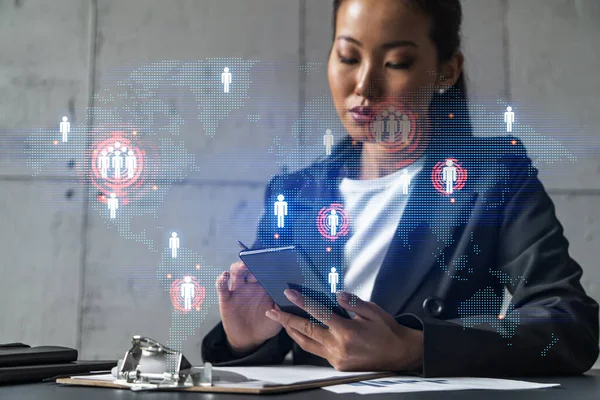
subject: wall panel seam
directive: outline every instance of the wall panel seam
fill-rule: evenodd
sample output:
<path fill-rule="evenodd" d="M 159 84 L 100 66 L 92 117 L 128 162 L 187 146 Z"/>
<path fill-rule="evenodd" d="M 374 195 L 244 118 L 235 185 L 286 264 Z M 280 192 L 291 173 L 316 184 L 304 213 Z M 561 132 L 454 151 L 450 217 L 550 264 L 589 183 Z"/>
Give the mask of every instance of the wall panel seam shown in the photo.
<path fill-rule="evenodd" d="M 76 348 L 81 354 L 83 346 L 83 325 L 85 293 L 85 286 L 87 251 L 87 246 L 89 223 L 89 207 L 90 189 L 89 176 L 85 176 L 85 180 L 86 184 L 83 196 L 83 214 L 81 230 L 81 247 L 79 267 L 79 281 L 76 336 Z M 98 17 L 98 0 L 89 0 L 89 36 L 88 59 L 88 106 L 86 112 L 86 121 L 87 125 L 86 140 L 86 149 L 90 152 L 90 135 L 94 121 L 94 116 L 92 111 L 94 106 L 94 97 L 96 82 L 96 52 Z"/>

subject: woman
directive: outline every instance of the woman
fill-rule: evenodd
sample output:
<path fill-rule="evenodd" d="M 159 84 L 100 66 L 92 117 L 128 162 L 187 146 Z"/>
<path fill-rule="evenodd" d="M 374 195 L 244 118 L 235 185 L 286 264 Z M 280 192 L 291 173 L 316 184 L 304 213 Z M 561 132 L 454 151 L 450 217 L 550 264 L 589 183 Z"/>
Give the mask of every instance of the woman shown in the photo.
<path fill-rule="evenodd" d="M 459 49 L 462 13 L 459 0 L 334 0 L 334 39 L 328 66 L 328 76 L 335 107 L 349 136 L 334 148 L 331 155 L 298 172 L 273 178 L 266 191 L 265 212 L 259 226 L 257 245 L 272 247 L 292 243 L 300 245 L 323 270 L 336 267 L 343 272 L 345 293 L 338 293 L 338 304 L 357 316 L 350 320 L 333 315 L 323 315 L 305 306 L 302 295 L 286 289 L 286 296 L 317 319 L 326 322 L 330 329 L 279 310 L 242 263 L 235 263 L 217 279 L 222 322 L 203 339 L 203 359 L 219 365 L 278 364 L 292 348 L 295 364 L 329 365 L 344 371 L 390 370 L 416 373 L 425 376 L 491 376 L 581 373 L 591 368 L 598 355 L 598 304 L 586 295 L 579 281 L 583 270 L 568 255 L 568 243 L 553 208 L 521 143 L 513 137 L 477 138 L 471 135 L 462 70 L 463 57 Z M 351 235 L 333 240 L 319 236 L 313 220 L 324 204 L 341 204 L 352 220 Z M 296 206 L 294 219 L 288 218 L 285 229 L 278 229 L 272 206 L 279 193 Z M 411 137 L 390 134 L 390 126 L 373 127 L 395 111 L 399 121 L 410 121 Z M 512 293 L 512 300 L 505 314 L 500 314 L 504 287 Z"/>

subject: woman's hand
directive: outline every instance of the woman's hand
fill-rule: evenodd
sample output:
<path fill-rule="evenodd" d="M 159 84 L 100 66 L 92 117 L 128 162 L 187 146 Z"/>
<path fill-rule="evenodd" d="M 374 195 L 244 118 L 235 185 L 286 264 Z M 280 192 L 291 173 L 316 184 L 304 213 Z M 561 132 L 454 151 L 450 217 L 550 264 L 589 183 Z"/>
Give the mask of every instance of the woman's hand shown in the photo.
<path fill-rule="evenodd" d="M 238 261 L 230 266 L 230 272 L 226 271 L 218 277 L 216 282 L 219 299 L 219 307 L 223 325 L 228 341 L 234 352 L 243 353 L 260 346 L 263 342 L 276 335 L 281 331 L 281 325 L 271 320 L 265 316 L 265 312 L 276 307 L 271 298 L 250 272 L 242 261 Z"/>
<path fill-rule="evenodd" d="M 355 319 L 349 320 L 330 312 L 318 311 L 308 304 L 299 292 L 287 288 L 285 293 L 289 300 L 309 313 L 317 320 L 329 326 L 328 330 L 306 319 L 275 309 L 269 310 L 266 315 L 283 326 L 291 338 L 304 350 L 326 359 L 336 369 L 342 371 L 393 371 L 416 372 L 422 368 L 423 344 L 423 332 L 402 326 L 390 315 L 374 303 L 364 301 L 353 295 L 342 292 L 338 293 L 338 302 L 343 308 L 356 314 Z"/>

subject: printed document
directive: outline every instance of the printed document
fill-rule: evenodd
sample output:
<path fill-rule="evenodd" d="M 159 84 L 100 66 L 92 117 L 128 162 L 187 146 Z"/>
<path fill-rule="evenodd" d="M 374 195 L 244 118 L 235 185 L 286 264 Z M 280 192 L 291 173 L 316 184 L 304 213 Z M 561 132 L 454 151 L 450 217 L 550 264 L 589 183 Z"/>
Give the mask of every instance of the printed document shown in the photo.
<path fill-rule="evenodd" d="M 420 391 L 443 391 L 476 389 L 493 390 L 517 390 L 547 388 L 558 386 L 561 384 L 534 383 L 524 381 L 488 378 L 469 378 L 465 377 L 453 378 L 432 378 L 402 377 L 383 378 L 346 384 L 335 385 L 323 387 L 323 389 L 337 393 L 351 393 L 366 394 L 389 393 L 422 392 Z"/>

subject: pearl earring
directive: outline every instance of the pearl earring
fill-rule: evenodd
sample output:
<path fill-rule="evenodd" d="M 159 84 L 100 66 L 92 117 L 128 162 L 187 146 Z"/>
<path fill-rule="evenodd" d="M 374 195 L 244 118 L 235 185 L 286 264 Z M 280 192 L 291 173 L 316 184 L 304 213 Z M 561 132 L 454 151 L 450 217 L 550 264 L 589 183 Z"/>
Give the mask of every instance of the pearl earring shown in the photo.
<path fill-rule="evenodd" d="M 444 88 L 440 88 L 442 89 L 439 89 L 439 93 L 442 94 L 446 93 Z M 440 81 L 443 81 L 447 78 L 443 75 L 440 75 Z"/>

